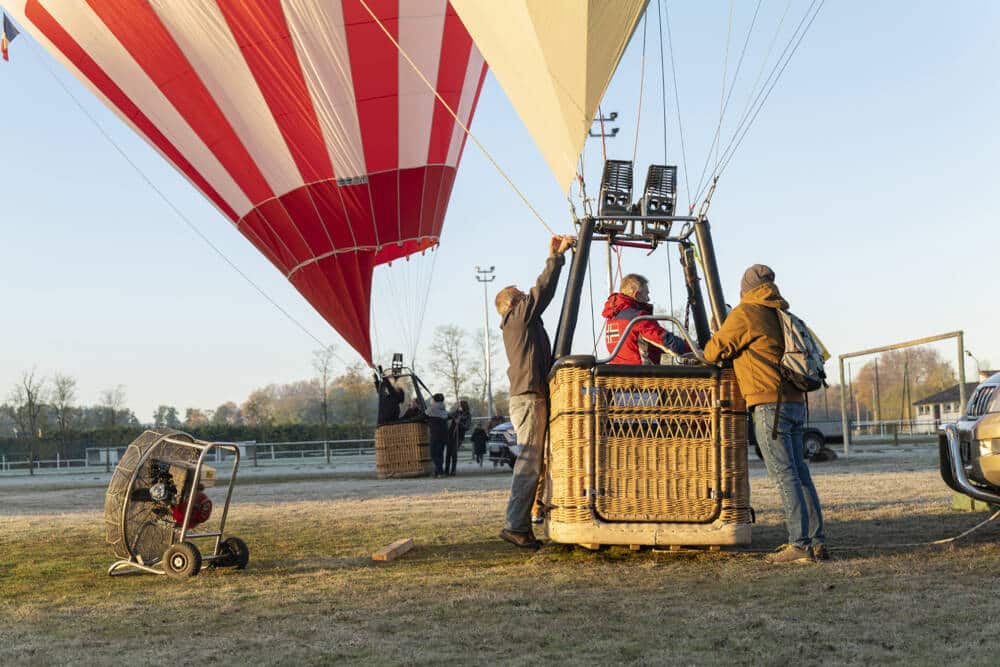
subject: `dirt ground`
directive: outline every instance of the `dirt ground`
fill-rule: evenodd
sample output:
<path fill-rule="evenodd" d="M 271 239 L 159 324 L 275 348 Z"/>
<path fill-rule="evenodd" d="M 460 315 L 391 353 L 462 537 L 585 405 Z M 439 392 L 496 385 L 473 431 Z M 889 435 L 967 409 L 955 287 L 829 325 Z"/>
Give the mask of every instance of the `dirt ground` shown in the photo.
<path fill-rule="evenodd" d="M 938 477 L 935 447 L 880 448 L 813 467 L 836 559 L 827 564 L 768 567 L 759 553 L 783 542 L 777 495 L 758 462 L 752 462 L 753 503 L 758 512 L 752 552 L 662 552 L 612 548 L 597 552 L 551 544 L 536 553 L 521 552 L 497 539 L 510 476 L 502 470 L 463 468 L 463 475 L 447 480 L 374 480 L 355 472 L 293 470 L 246 473 L 236 489 L 227 532 L 244 537 L 253 554 L 247 571 L 210 570 L 183 582 L 155 576 L 106 577 L 112 557 L 103 539 L 103 476 L 0 480 L 0 664 L 253 662 L 263 664 L 436 664 L 565 662 L 738 664 L 991 663 L 995 641 L 991 620 L 1000 614 L 1000 587 L 994 574 L 1000 561 L 1000 527 L 993 524 L 949 546 L 919 545 L 957 534 L 983 520 L 986 514 L 950 511 L 950 492 Z M 370 552 L 402 537 L 413 537 L 418 547 L 394 563 L 373 563 Z"/>

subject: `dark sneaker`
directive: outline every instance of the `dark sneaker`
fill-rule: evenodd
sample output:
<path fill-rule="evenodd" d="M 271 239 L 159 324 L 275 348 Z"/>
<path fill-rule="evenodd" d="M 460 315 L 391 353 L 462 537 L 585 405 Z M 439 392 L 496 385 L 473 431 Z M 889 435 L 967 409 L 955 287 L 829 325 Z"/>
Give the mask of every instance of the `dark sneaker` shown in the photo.
<path fill-rule="evenodd" d="M 503 529 L 499 534 L 500 538 L 518 547 L 528 549 L 536 549 L 540 548 L 540 544 L 536 539 L 531 531 L 522 533 Z"/>
<path fill-rule="evenodd" d="M 779 550 L 765 557 L 765 563 L 772 564 L 806 563 L 813 561 L 813 556 L 810 550 L 791 545 L 784 545 Z"/>
<path fill-rule="evenodd" d="M 829 561 L 831 558 L 829 550 L 825 544 L 822 543 L 818 544 L 811 545 L 811 552 L 814 560 L 819 561 Z"/>

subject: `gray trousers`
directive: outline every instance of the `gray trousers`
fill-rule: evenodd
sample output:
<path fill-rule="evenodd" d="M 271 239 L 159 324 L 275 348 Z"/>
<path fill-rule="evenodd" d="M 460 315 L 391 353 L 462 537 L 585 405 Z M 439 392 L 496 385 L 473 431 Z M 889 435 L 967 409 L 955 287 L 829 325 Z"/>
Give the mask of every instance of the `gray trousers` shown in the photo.
<path fill-rule="evenodd" d="M 542 394 L 526 393 L 512 396 L 509 401 L 511 420 L 515 429 L 518 444 L 522 446 L 522 450 L 515 464 L 506 515 L 506 528 L 512 531 L 524 533 L 531 529 L 531 512 L 539 479 L 544 448 L 548 418 L 547 398 Z"/>

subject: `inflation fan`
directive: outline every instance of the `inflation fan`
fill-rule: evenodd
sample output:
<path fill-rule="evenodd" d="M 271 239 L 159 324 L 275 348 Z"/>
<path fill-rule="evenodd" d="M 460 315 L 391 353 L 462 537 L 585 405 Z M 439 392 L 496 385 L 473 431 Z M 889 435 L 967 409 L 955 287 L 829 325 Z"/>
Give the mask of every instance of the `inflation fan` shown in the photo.
<path fill-rule="evenodd" d="M 246 568 L 250 553 L 244 541 L 236 537 L 224 538 L 223 533 L 239 462 L 239 448 L 234 445 L 199 441 L 185 433 L 168 429 L 146 430 L 132 442 L 117 465 L 106 494 L 105 513 L 107 540 L 118 558 L 109 568 L 108 575 L 115 575 L 134 570 L 180 577 L 196 576 L 203 566 Z M 204 488 L 216 485 L 215 469 L 205 465 L 206 455 L 214 450 L 233 454 L 233 466 L 216 530 L 191 531 L 211 518 L 213 505 Z M 213 539 L 212 551 L 203 555 L 193 541 Z"/>

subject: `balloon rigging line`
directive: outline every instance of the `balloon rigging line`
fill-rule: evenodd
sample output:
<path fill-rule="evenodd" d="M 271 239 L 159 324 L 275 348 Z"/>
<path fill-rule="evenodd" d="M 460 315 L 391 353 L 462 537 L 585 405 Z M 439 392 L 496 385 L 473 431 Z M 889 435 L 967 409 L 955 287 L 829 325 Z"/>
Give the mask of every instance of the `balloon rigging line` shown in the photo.
<path fill-rule="evenodd" d="M 728 16 L 727 34 L 724 54 L 723 65 L 722 80 L 720 94 L 720 103 L 719 126 L 721 129 L 725 110 L 726 87 L 728 72 L 729 50 L 731 42 L 733 23 L 733 19 L 735 8 L 735 0 L 730 0 L 730 4 Z M 718 143 L 714 141 L 714 148 L 716 152 L 716 166 L 718 163 Z M 709 149 L 710 156 L 712 149 Z M 734 84 L 736 79 L 734 75 Z"/>
<path fill-rule="evenodd" d="M 781 30 L 788 15 L 793 0 L 787 0 L 785 7 L 774 34 L 771 39 L 765 56 L 762 61 L 756 78 L 750 89 L 745 106 L 739 117 L 742 119 L 748 114 L 758 90 L 758 86 L 761 82 L 767 65 L 773 52 L 775 46 L 781 33 Z"/>
<path fill-rule="evenodd" d="M 35 40 L 27 40 L 33 45 L 32 50 L 37 60 L 69 97 L 91 123 L 140 177 L 192 231 L 267 301 L 323 349 L 330 348 L 334 357 L 346 366 L 346 362 L 332 350 L 332 346 L 324 342 L 280 305 L 246 274 L 188 218 L 161 190 L 129 156 L 108 132 L 97 122 L 95 117 L 91 114 L 37 52 L 38 47 Z"/>
<path fill-rule="evenodd" d="M 366 0 L 359 0 L 361 4 L 402 56 L 437 99 L 453 118 L 466 135 L 471 139 L 496 170 L 500 174 L 548 232 L 552 235 L 556 235 L 553 229 L 548 225 L 540 214 L 488 151 L 480 142 L 449 104 L 444 99 L 411 58 L 381 20 L 373 11 Z"/>
<path fill-rule="evenodd" d="M 663 54 L 664 50 L 663 29 L 660 7 L 660 0 L 657 0 L 659 39 L 659 48 L 661 80 L 661 106 L 662 116 L 664 165 L 668 158 L 668 140 L 667 103 L 667 92 L 665 80 L 665 67 Z"/>
<path fill-rule="evenodd" d="M 694 202 L 691 197 L 690 185 L 683 128 L 682 124 L 675 61 L 673 49 L 673 42 L 670 28 L 669 9 L 665 0 L 664 1 L 664 13 L 667 32 L 667 42 L 669 50 L 674 92 L 674 96 L 676 109 L 684 172 L 685 188 L 690 210 L 693 210 Z M 660 5 L 658 0 L 658 10 Z"/>
<path fill-rule="evenodd" d="M 763 98 L 757 107 L 738 140 L 732 148 L 724 162 L 720 167 L 718 174 L 721 174 L 744 139 L 753 123 L 780 79 L 787 66 L 799 47 L 821 9 L 825 3 L 825 0 L 819 0 L 819 3 L 805 27 L 799 35 L 797 40 L 791 51 L 774 78 L 771 84 Z M 816 0 L 813 0 L 811 7 L 816 4 Z"/>
<path fill-rule="evenodd" d="M 727 147 L 723 152 L 723 160 L 713 175 L 716 179 L 721 175 L 730 162 L 745 138 L 790 61 L 797 51 L 826 0 L 813 0 L 774 66 L 771 73 L 765 81 L 764 86 L 758 94 L 751 106 L 754 110 L 751 116 L 743 118 L 738 125 Z"/>
<path fill-rule="evenodd" d="M 415 361 L 421 335 L 423 329 L 423 325 L 430 293 L 430 287 L 434 278 L 438 253 L 435 251 L 432 259 L 430 273 L 429 277 L 427 281 L 428 289 L 425 290 L 423 304 L 420 313 L 415 340 L 413 344 L 413 350 L 411 358 Z"/>
<path fill-rule="evenodd" d="M 663 30 L 660 7 L 660 0 L 657 0 L 659 39 L 659 49 L 661 81 L 661 103 L 663 138 L 663 164 L 667 164 L 668 158 L 667 100 L 667 93 L 665 81 L 665 67 L 663 53 L 664 49 L 663 34 Z M 672 270 L 670 256 L 670 244 L 667 244 L 666 251 L 666 258 L 668 277 L 668 285 L 670 309 L 672 316 L 674 308 L 674 287 L 672 279 Z"/>
<path fill-rule="evenodd" d="M 728 88 L 728 93 L 725 92 L 725 80 L 723 84 L 724 100 L 720 100 L 721 103 L 719 121 L 714 134 L 713 141 L 705 160 L 696 188 L 697 192 L 702 193 L 706 173 L 712 151 L 716 152 L 716 161 L 714 166 L 713 173 L 717 172 L 719 165 L 719 155 L 720 139 L 724 118 L 741 71 L 749 43 L 761 8 L 762 0 L 758 0 L 737 64 L 733 79 Z M 727 44 L 727 60 L 728 58 L 728 42 Z"/>
<path fill-rule="evenodd" d="M 639 138 L 641 114 L 643 99 L 646 59 L 646 33 L 648 20 L 644 11 L 643 18 L 643 29 L 642 52 L 640 71 L 640 77 L 639 94 L 636 115 L 636 121 L 635 136 L 632 159 L 633 165 L 636 161 Z"/>

